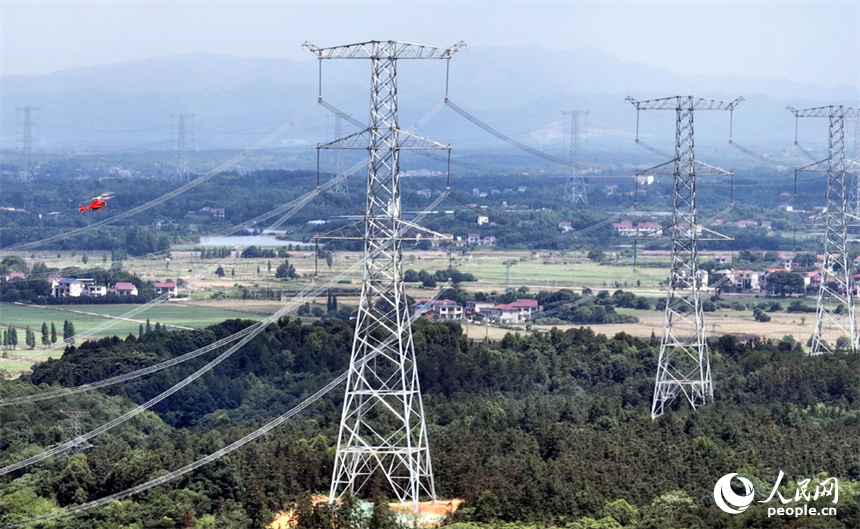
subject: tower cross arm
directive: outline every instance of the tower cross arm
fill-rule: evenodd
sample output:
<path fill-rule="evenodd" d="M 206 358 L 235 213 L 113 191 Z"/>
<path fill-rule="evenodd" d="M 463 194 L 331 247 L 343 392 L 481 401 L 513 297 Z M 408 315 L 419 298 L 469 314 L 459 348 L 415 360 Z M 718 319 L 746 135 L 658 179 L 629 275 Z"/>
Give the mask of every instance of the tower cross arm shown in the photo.
<path fill-rule="evenodd" d="M 640 101 L 628 96 L 625 100 L 629 102 L 635 106 L 637 110 L 679 110 L 683 109 L 690 110 L 732 110 L 745 99 L 741 96 L 731 101 L 727 101 L 689 96 L 676 96 L 664 98 Z"/>
<path fill-rule="evenodd" d="M 834 105 L 802 109 L 796 109 L 789 105 L 786 109 L 795 114 L 796 118 L 807 117 L 856 117 L 860 116 L 860 108 L 839 105 L 835 106 Z"/>
<path fill-rule="evenodd" d="M 302 46 L 317 55 L 318 59 L 380 59 L 385 58 L 408 59 L 448 59 L 461 48 L 467 46 L 462 40 L 448 48 L 444 48 L 390 40 L 388 41 L 373 41 L 323 48 L 317 46 L 307 41 Z"/>

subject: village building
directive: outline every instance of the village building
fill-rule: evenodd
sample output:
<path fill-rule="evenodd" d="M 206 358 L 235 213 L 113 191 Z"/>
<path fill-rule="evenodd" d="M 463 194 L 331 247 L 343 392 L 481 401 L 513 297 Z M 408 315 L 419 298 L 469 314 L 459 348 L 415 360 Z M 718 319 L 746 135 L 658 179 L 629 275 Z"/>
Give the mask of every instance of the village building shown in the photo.
<path fill-rule="evenodd" d="M 138 296 L 138 289 L 133 283 L 129 282 L 117 282 L 112 290 L 116 295 L 121 296 Z"/>
<path fill-rule="evenodd" d="M 538 304 L 537 300 L 529 299 L 517 299 L 513 303 L 496 305 L 487 309 L 487 313 L 491 321 L 503 323 L 511 323 L 528 321 L 534 318 L 535 314 L 543 310 L 543 307 Z"/>
<path fill-rule="evenodd" d="M 172 282 L 157 282 L 154 284 L 155 290 L 157 295 L 162 295 L 167 294 L 169 298 L 176 297 L 177 293 L 177 285 Z"/>
<path fill-rule="evenodd" d="M 468 301 L 465 305 L 465 311 L 466 315 L 471 316 L 475 316 L 481 314 L 486 314 L 488 309 L 489 309 L 495 305 L 493 302 L 485 301 Z"/>
<path fill-rule="evenodd" d="M 52 297 L 75 297 L 86 296 L 95 297 L 107 295 L 107 287 L 103 285 L 96 285 L 94 279 L 84 278 L 57 278 L 51 280 L 52 286 Z"/>
<path fill-rule="evenodd" d="M 429 299 L 425 299 L 417 302 L 412 305 L 413 313 L 417 313 L 423 310 L 422 316 L 429 319 L 438 320 L 463 319 L 463 307 L 454 301 L 447 299 L 437 300 Z"/>
<path fill-rule="evenodd" d="M 662 235 L 662 225 L 658 222 L 640 222 L 635 225 L 629 219 L 621 222 L 611 224 L 618 235 L 628 237 L 643 235 Z"/>

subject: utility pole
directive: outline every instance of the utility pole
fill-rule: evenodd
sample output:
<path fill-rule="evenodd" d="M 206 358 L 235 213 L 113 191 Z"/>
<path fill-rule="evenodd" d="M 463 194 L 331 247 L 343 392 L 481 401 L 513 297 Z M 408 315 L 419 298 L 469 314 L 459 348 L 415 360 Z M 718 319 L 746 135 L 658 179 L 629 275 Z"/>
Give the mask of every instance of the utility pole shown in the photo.
<path fill-rule="evenodd" d="M 69 430 L 69 440 L 74 442 L 73 446 L 70 449 L 70 453 L 74 454 L 81 453 L 84 449 L 91 448 L 93 445 L 81 438 L 83 432 L 80 423 L 81 418 L 90 414 L 86 411 L 69 411 L 59 410 L 70 419 L 71 423 Z"/>
<path fill-rule="evenodd" d="M 23 107 L 15 109 L 23 113 L 22 140 L 23 163 L 20 173 L 20 182 L 31 182 L 35 180 L 34 168 L 32 161 L 32 113 L 40 109 L 36 107 Z"/>
<path fill-rule="evenodd" d="M 587 199 L 584 180 L 579 173 L 580 135 L 580 124 L 579 117 L 587 115 L 587 111 L 574 110 L 567 112 L 563 111 L 564 116 L 570 116 L 570 123 L 569 132 L 570 138 L 569 155 L 572 174 L 566 183 L 564 200 L 574 205 L 581 203 L 587 205 Z"/>
<path fill-rule="evenodd" d="M 176 117 L 178 121 L 177 128 L 177 147 L 178 157 L 176 179 L 183 183 L 189 181 L 189 175 L 187 166 L 186 131 L 186 118 L 193 119 L 194 114 L 186 114 L 182 113 L 177 115 L 171 114 L 171 117 Z"/>
<path fill-rule="evenodd" d="M 795 115 L 796 119 L 808 117 L 823 117 L 829 119 L 829 149 L 827 158 L 796 169 L 796 171 L 825 171 L 827 176 L 826 204 L 824 213 L 825 221 L 824 256 L 821 273 L 815 323 L 812 338 L 811 355 L 818 355 L 831 353 L 839 349 L 835 341 L 831 343 L 826 339 L 848 338 L 847 348 L 852 352 L 858 352 L 857 334 L 853 288 L 853 265 L 848 255 L 848 236 L 847 231 L 850 206 L 847 202 L 846 183 L 846 173 L 858 173 L 854 167 L 849 171 L 845 153 L 845 118 L 860 116 L 860 109 L 841 105 L 810 108 L 801 110 L 787 107 Z"/>
<path fill-rule="evenodd" d="M 641 174 L 672 174 L 674 179 L 671 264 L 663 327 L 651 416 L 657 418 L 678 395 L 683 394 L 693 409 L 713 399 L 713 388 L 701 298 L 702 277 L 698 264 L 697 245 L 705 228 L 697 224 L 696 195 L 696 174 L 730 174 L 694 159 L 694 110 L 732 110 L 743 98 L 729 102 L 685 96 L 677 96 L 667 98 L 641 101 L 626 97 L 637 108 L 637 132 L 638 128 L 638 112 L 642 110 L 674 110 L 676 114 L 675 155 L 673 160 L 647 170 L 637 172 L 637 177 Z"/>
<path fill-rule="evenodd" d="M 411 501 L 416 513 L 421 495 L 436 499 L 426 426 L 418 378 L 410 320 L 410 309 L 406 301 L 402 262 L 403 230 L 415 227 L 403 220 L 401 214 L 400 151 L 406 149 L 451 149 L 400 129 L 398 121 L 397 64 L 398 59 L 449 59 L 463 44 L 442 48 L 392 41 L 370 41 L 324 49 L 306 42 L 305 46 L 320 59 L 369 59 L 371 63 L 370 119 L 369 128 L 317 148 L 365 149 L 369 154 L 365 219 L 361 223 L 364 246 L 363 279 L 339 433 L 329 500 L 333 502 L 347 493 L 355 494 L 375 475 L 382 475 L 400 502 Z"/>

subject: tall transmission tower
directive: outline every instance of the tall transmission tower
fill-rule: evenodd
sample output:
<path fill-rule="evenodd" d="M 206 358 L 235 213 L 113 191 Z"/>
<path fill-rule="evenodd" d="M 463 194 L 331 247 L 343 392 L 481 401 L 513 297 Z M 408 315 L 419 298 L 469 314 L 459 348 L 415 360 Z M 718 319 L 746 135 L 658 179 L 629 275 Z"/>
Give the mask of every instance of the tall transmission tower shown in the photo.
<path fill-rule="evenodd" d="M 694 110 L 732 110 L 743 98 L 729 102 L 685 96 L 677 96 L 667 98 L 643 101 L 627 98 L 637 109 L 637 132 L 638 128 L 638 112 L 642 110 L 674 110 L 676 114 L 675 155 L 673 160 L 647 170 L 638 172 L 636 176 L 664 172 L 674 176 L 671 266 L 651 417 L 657 418 L 678 395 L 683 394 L 693 409 L 713 399 L 713 388 L 701 298 L 702 276 L 698 265 L 697 246 L 705 229 L 697 224 L 696 195 L 696 174 L 730 174 L 694 159 Z"/>
<path fill-rule="evenodd" d="M 848 338 L 848 349 L 854 352 L 858 351 L 854 296 L 852 290 L 853 265 L 848 256 L 848 223 L 850 206 L 847 201 L 846 174 L 857 173 L 856 164 L 846 161 L 845 150 L 845 118 L 860 116 L 860 109 L 841 105 L 810 108 L 801 110 L 787 107 L 797 118 L 822 117 L 829 119 L 829 149 L 828 158 L 797 169 L 795 171 L 825 171 L 827 176 L 827 194 L 824 214 L 825 220 L 824 255 L 817 304 L 815 325 L 813 330 L 811 355 L 819 355 L 834 352 L 837 348 L 835 341 L 831 343 L 826 339 Z"/>
<path fill-rule="evenodd" d="M 403 230 L 411 226 L 401 217 L 400 151 L 406 149 L 447 149 L 451 148 L 403 131 L 398 124 L 397 63 L 399 59 L 449 59 L 463 44 L 442 48 L 392 41 L 371 41 L 325 49 L 306 42 L 305 46 L 320 59 L 369 59 L 371 63 L 371 87 L 369 128 L 318 148 L 366 149 L 369 154 L 365 219 L 362 223 L 364 247 L 363 280 L 338 439 L 329 501 L 333 502 L 346 493 L 355 494 L 375 474 L 382 474 L 400 502 L 411 501 L 416 513 L 421 494 L 436 499 L 426 426 L 417 372 L 409 311 L 403 281 L 402 254 Z"/>
<path fill-rule="evenodd" d="M 69 411 L 61 410 L 61 412 L 69 418 L 71 423 L 69 429 L 69 439 L 75 442 L 69 451 L 74 454 L 81 453 L 84 449 L 91 448 L 93 445 L 81 437 L 83 432 L 80 422 L 81 418 L 90 414 L 86 411 Z"/>
<path fill-rule="evenodd" d="M 570 126 L 568 129 L 570 137 L 569 156 L 571 164 L 572 173 L 566 184 L 564 200 L 574 205 L 581 203 L 587 205 L 587 199 L 584 180 L 580 174 L 578 169 L 580 150 L 580 116 L 586 116 L 588 111 L 572 110 L 571 112 L 563 111 L 563 116 L 570 116 Z"/>
<path fill-rule="evenodd" d="M 20 173 L 20 181 L 25 182 L 31 182 L 35 180 L 34 168 L 32 161 L 32 130 L 33 126 L 32 117 L 33 112 L 40 110 L 36 107 L 23 107 L 15 109 L 23 113 L 22 138 L 22 145 L 23 161 Z"/>
<path fill-rule="evenodd" d="M 188 182 L 189 176 L 187 165 L 187 152 L 186 137 L 187 133 L 186 118 L 193 119 L 194 114 L 188 114 L 183 113 L 176 115 L 170 114 L 177 119 L 177 149 L 178 155 L 176 179 L 182 182 Z"/>

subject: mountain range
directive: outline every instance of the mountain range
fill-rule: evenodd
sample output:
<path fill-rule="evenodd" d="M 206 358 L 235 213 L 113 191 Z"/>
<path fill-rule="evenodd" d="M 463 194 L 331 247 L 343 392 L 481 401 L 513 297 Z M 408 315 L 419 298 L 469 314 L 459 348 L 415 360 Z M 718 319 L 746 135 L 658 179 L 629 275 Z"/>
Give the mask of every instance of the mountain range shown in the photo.
<path fill-rule="evenodd" d="M 765 157 L 796 163 L 795 116 L 785 109 L 856 104 L 858 87 L 826 87 L 777 79 L 758 79 L 736 76 L 683 75 L 642 64 L 625 63 L 595 49 L 586 48 L 570 51 L 546 50 L 539 48 L 465 48 L 454 55 L 446 69 L 445 60 L 399 60 L 397 69 L 400 127 L 463 151 L 515 149 L 517 143 L 557 156 L 569 155 L 572 126 L 563 112 L 583 111 L 579 126 L 581 148 L 589 153 L 635 153 L 660 159 L 635 144 L 636 137 L 664 153 L 674 148 L 674 112 L 638 111 L 624 98 L 643 100 L 689 95 L 731 101 L 741 96 L 745 100 L 732 112 L 696 113 L 697 148 L 733 157 L 750 155 L 730 147 L 728 137 Z M 196 149 L 242 149 L 265 143 L 266 147 L 307 149 L 334 139 L 337 119 L 330 109 L 315 106 L 318 96 L 363 124 L 369 119 L 370 61 L 318 60 L 309 51 L 307 60 L 268 58 L 242 58 L 204 53 L 159 57 L 110 65 L 76 68 L 38 76 L 0 76 L 2 123 L 0 150 L 20 149 L 23 107 L 39 108 L 33 115 L 33 148 L 56 152 L 123 150 L 175 150 L 180 114 L 186 115 L 187 146 Z M 800 120 L 797 141 L 823 157 L 828 145 L 828 128 L 825 120 Z M 443 108 L 446 95 L 474 121 L 450 108 Z M 351 122 L 342 122 L 342 136 L 358 130 Z"/>

